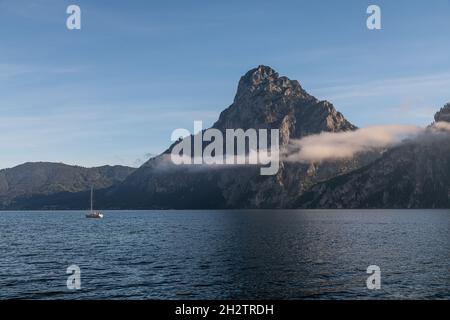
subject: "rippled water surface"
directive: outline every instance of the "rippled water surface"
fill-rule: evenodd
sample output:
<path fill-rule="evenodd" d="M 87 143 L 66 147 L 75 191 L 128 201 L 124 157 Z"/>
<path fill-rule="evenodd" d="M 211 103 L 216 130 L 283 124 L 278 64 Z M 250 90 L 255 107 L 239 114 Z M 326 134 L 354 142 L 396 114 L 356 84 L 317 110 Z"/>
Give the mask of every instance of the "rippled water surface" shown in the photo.
<path fill-rule="evenodd" d="M 291 299 L 304 298 L 312 299 L 425 298 L 450 298 L 450 212 L 443 210 L 350 210 L 303 211 L 268 210 L 264 211 L 106 211 L 103 220 L 85 219 L 82 211 L 50 212 L 0 212 L 0 298 L 53 299 Z M 366 288 L 366 270 L 369 265 L 378 265 L 381 269 L 382 290 L 371 291 Z M 67 290 L 67 266 L 77 264 L 81 269 L 81 290 Z"/>

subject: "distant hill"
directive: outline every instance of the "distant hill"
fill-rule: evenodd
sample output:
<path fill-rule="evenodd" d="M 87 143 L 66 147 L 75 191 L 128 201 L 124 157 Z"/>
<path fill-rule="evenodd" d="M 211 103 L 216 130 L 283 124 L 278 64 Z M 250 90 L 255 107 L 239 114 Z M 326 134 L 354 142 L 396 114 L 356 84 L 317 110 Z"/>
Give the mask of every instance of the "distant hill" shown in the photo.
<path fill-rule="evenodd" d="M 74 208 L 72 205 L 63 203 L 62 199 L 68 200 L 76 195 L 90 190 L 92 184 L 96 190 L 104 189 L 120 183 L 135 170 L 134 168 L 119 166 L 104 166 L 91 168 L 87 168 L 59 163 L 39 162 L 34 163 L 26 163 L 13 168 L 0 170 L 0 209 L 30 209 L 53 208 Z M 79 204 L 74 203 L 76 208 L 88 208 L 89 197 L 85 197 Z M 46 199 L 43 203 L 40 199 Z"/>

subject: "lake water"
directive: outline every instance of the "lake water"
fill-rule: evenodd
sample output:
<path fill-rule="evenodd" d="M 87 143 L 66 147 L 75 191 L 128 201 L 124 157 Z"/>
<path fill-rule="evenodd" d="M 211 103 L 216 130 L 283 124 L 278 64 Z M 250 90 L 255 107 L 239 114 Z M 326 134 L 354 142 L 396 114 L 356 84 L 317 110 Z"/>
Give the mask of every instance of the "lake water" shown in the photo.
<path fill-rule="evenodd" d="M 450 212 L 443 210 L 256 210 L 252 211 L 106 211 L 103 220 L 86 219 L 82 211 L 48 212 L 0 212 L 0 298 L 53 299 L 345 299 L 450 299 Z M 368 265 L 378 265 L 381 270 L 381 290 L 368 290 L 366 285 Z M 67 290 L 67 267 L 74 264 L 81 268 L 81 290 Z"/>

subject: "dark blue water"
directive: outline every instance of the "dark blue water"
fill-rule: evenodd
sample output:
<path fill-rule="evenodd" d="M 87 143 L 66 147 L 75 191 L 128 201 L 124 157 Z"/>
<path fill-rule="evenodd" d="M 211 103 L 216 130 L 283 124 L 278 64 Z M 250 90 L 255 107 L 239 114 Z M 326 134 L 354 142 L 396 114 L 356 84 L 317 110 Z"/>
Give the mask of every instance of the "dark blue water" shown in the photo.
<path fill-rule="evenodd" d="M 104 220 L 86 219 L 83 212 L 0 212 L 0 298 L 53 299 L 283 299 L 371 299 L 375 298 L 426 299 L 450 299 L 450 212 L 435 210 L 400 211 L 386 210 L 363 211 L 357 210 L 297 211 L 271 210 L 267 211 L 128 211 L 105 212 Z M 374 291 L 366 288 L 366 270 L 369 265 L 378 265 L 381 269 L 381 289 Z M 77 264 L 81 269 L 81 290 L 67 290 L 67 266 Z"/>

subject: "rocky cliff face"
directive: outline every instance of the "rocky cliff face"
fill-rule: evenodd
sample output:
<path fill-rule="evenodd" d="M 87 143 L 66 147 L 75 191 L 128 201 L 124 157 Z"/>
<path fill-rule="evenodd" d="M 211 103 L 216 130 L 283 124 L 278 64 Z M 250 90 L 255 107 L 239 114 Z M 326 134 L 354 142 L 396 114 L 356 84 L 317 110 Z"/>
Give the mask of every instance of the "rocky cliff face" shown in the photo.
<path fill-rule="evenodd" d="M 337 112 L 333 105 L 326 101 L 320 101 L 306 92 L 296 80 L 291 80 L 286 77 L 281 77 L 272 68 L 262 65 L 249 71 L 240 79 L 236 95 L 233 104 L 223 111 L 213 127 L 223 130 L 232 128 L 279 129 L 282 134 L 282 144 L 293 138 L 300 138 L 306 135 L 317 133 L 324 131 L 333 132 L 352 130 L 357 128 L 347 121 L 341 113 Z"/>
<path fill-rule="evenodd" d="M 363 168 L 318 184 L 299 197 L 293 206 L 308 208 L 448 208 L 450 204 L 450 132 L 445 130 L 435 131 L 430 127 L 422 135 L 388 151 L 379 159 Z M 435 115 L 435 120 L 441 122 L 450 122 L 450 104 L 448 104 Z"/>
<path fill-rule="evenodd" d="M 289 163 L 282 163 L 278 174 L 274 176 L 260 176 L 259 167 L 250 166 L 200 170 L 180 168 L 166 164 L 162 155 L 150 160 L 130 176 L 119 186 L 109 191 L 106 197 L 112 208 L 274 208 L 282 208 L 291 205 L 293 201 L 313 184 L 357 168 L 374 159 L 366 156 L 346 161 L 317 165 Z M 223 111 L 218 120 L 213 126 L 223 132 L 227 129 L 279 129 L 281 144 L 286 145 L 290 140 L 325 131 L 337 132 L 357 129 L 327 101 L 320 101 L 306 92 L 301 86 L 298 81 L 279 76 L 274 70 L 266 66 L 259 66 L 247 72 L 240 80 L 233 104 Z"/>

